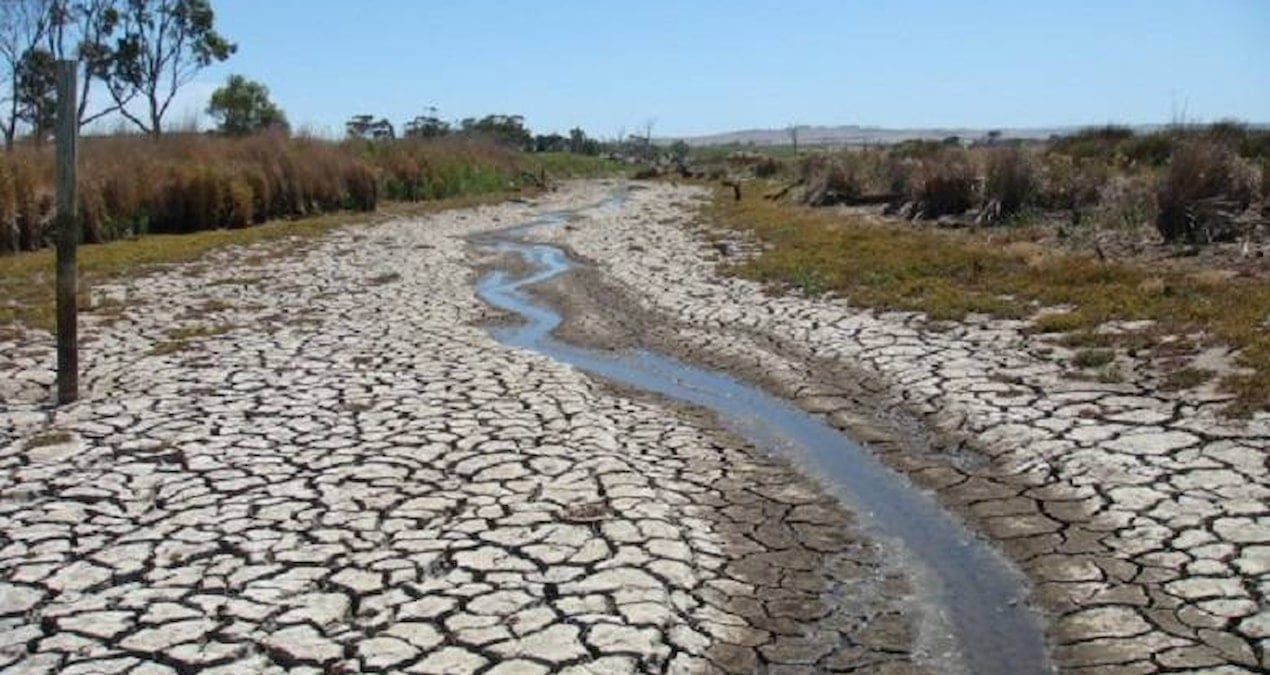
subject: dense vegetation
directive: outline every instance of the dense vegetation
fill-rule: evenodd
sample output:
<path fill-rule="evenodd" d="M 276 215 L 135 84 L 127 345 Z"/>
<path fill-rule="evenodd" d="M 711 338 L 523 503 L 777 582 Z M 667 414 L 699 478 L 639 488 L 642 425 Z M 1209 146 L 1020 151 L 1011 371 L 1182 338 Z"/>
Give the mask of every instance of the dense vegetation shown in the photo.
<path fill-rule="evenodd" d="M 888 201 L 893 213 L 915 220 L 943 220 L 950 225 L 1030 222 L 1039 216 L 1060 217 L 1074 227 L 1112 229 L 1154 226 L 1165 241 L 1193 244 L 1237 240 L 1254 235 L 1270 177 L 1270 132 L 1229 121 L 1208 126 L 1178 127 L 1141 136 L 1122 126 L 1097 128 L 1042 143 L 1015 143 L 997 140 L 966 145 L 956 138 L 943 141 L 912 141 L 888 147 L 808 153 L 797 159 L 741 152 L 729 156 L 732 163 L 748 166 L 757 177 L 788 177 L 799 189 L 788 191 L 804 203 L 816 206 Z"/>
<path fill-rule="evenodd" d="M 137 136 L 87 137 L 81 142 L 80 211 L 85 242 L 96 243 L 148 233 L 179 233 L 221 228 L 242 228 L 276 218 L 292 218 L 342 210 L 371 211 L 381 199 L 415 201 L 494 192 L 540 182 L 545 172 L 556 178 L 613 171 L 614 165 L 598 158 L 544 154 L 528 155 L 483 138 L 461 137 L 426 140 L 365 141 L 356 139 L 334 142 L 275 133 L 239 138 L 173 133 L 158 139 Z M 28 146 L 0 155 L 0 251 L 32 250 L 44 246 L 53 214 L 52 148 Z"/>

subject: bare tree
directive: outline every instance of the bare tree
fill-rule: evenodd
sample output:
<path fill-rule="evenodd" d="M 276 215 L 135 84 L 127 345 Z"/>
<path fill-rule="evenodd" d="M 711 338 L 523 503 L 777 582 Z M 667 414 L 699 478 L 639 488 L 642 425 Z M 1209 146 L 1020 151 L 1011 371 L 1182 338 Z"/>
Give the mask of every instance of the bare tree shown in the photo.
<path fill-rule="evenodd" d="M 192 81 L 197 72 L 214 62 L 226 60 L 238 47 L 220 35 L 214 28 L 214 13 L 208 0 L 122 0 L 119 21 L 120 38 L 116 42 L 111 60 L 110 92 L 121 114 L 142 131 L 156 136 L 162 134 L 162 120 L 180 88 Z M 129 111 L 125 104 L 135 95 L 146 103 L 145 119 Z"/>
<path fill-rule="evenodd" d="M 793 148 L 793 153 L 796 158 L 798 155 L 799 125 L 795 124 L 791 124 L 788 128 L 788 132 L 790 136 Z"/>
<path fill-rule="evenodd" d="M 23 112 L 20 82 L 32 54 L 43 45 L 49 30 L 51 0 L 0 0 L 0 66 L 3 70 L 5 88 L 0 95 L 4 110 L 1 120 L 6 150 L 12 149 Z"/>

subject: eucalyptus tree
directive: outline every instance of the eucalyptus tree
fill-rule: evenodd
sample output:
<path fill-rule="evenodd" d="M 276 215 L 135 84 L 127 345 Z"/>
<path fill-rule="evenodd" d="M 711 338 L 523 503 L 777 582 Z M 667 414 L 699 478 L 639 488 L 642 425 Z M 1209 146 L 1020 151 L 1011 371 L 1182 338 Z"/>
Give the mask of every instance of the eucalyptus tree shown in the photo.
<path fill-rule="evenodd" d="M 78 117 L 81 126 L 117 112 L 144 132 L 156 135 L 162 133 L 162 121 L 176 95 L 202 69 L 233 54 L 237 47 L 215 31 L 215 16 L 209 0 L 0 0 L 0 75 L 3 79 L 0 95 L 0 123 L 7 147 L 11 147 L 21 122 L 38 132 L 47 118 L 53 87 L 55 61 L 71 58 L 80 64 Z M 91 91 L 96 84 L 104 85 L 110 99 L 105 104 L 92 98 Z M 136 102 L 142 103 L 141 110 L 134 110 Z"/>
<path fill-rule="evenodd" d="M 162 121 L 179 90 L 191 81 L 199 71 L 213 63 L 227 60 L 238 48 L 215 30 L 215 15 L 209 0 L 119 0 L 118 38 L 114 42 L 107 79 L 112 98 L 119 107 L 119 112 L 141 131 L 157 136 L 162 133 Z M 132 112 L 127 103 L 136 97 L 145 108 L 141 113 Z"/>
<path fill-rule="evenodd" d="M 223 86 L 214 91 L 205 112 L 217 119 L 219 132 L 226 135 L 243 136 L 269 130 L 288 130 L 289 126 L 285 115 L 281 109 L 270 100 L 268 88 L 262 84 L 248 79 L 241 75 L 231 75 Z"/>

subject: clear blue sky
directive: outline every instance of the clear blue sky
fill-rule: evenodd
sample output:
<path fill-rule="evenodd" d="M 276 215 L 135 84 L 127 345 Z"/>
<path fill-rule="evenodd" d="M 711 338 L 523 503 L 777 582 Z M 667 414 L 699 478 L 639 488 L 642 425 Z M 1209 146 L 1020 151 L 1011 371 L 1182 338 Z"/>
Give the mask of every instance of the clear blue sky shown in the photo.
<path fill-rule="evenodd" d="M 782 127 L 792 123 L 833 125 L 1018 127 L 1121 122 L 1168 122 L 1175 111 L 1199 122 L 1228 117 L 1270 123 L 1270 0 L 1103 0 L 946 2 L 814 0 L 648 0 L 621 3 L 598 0 L 459 1 L 442 0 L 212 0 L 220 30 L 240 45 L 237 56 L 202 73 L 174 110 L 174 119 L 197 109 L 226 74 L 239 73 L 266 83 L 295 125 L 338 134 L 349 115 L 362 112 L 386 116 L 398 124 L 433 104 L 449 120 L 495 112 L 522 114 L 535 131 L 564 131 L 577 124 L 600 137 L 633 131 L 654 118 L 656 136 L 687 135 L 747 128 Z"/>

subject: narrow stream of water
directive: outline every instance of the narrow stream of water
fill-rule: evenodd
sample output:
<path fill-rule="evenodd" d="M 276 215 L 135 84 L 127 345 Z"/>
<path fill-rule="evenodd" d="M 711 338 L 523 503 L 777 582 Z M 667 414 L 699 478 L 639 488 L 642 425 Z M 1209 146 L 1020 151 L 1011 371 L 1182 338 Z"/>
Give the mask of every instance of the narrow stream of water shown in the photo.
<path fill-rule="evenodd" d="M 532 228 L 564 222 L 569 213 L 555 213 L 479 238 L 478 243 L 488 250 L 519 255 L 531 271 L 519 276 L 497 268 L 478 280 L 476 291 L 486 303 L 523 317 L 523 324 L 493 330 L 494 337 L 505 344 L 532 350 L 597 376 L 712 410 L 724 427 L 767 452 L 787 457 L 814 474 L 859 516 L 872 533 L 897 544 L 905 558 L 935 587 L 918 589 L 942 615 L 940 622 L 952 630 L 963 664 L 946 664 L 949 670 L 991 674 L 1045 673 L 1050 671 L 1040 620 L 1024 601 L 1028 586 L 1023 576 L 926 493 L 914 487 L 908 479 L 885 466 L 868 451 L 823 421 L 782 400 L 726 375 L 697 368 L 660 354 L 644 351 L 613 353 L 581 349 L 554 339 L 550 334 L 562 321 L 560 314 L 523 290 L 557 276 L 574 266 L 564 251 L 556 246 L 524 241 L 521 236 Z"/>

